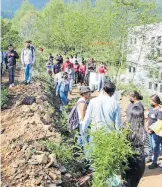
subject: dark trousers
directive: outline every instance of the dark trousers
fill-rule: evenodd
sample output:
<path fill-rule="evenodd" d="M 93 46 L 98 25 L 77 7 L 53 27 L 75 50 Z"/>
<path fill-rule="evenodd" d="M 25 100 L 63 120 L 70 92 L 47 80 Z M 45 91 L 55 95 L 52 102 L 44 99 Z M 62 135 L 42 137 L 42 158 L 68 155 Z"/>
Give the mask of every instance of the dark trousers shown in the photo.
<path fill-rule="evenodd" d="M 139 183 L 140 179 L 141 179 L 145 169 L 145 159 L 143 154 L 141 155 L 135 155 L 135 156 L 128 159 L 128 165 L 129 169 L 126 170 L 121 176 L 123 181 L 125 181 L 122 187 L 137 187 Z"/>
<path fill-rule="evenodd" d="M 75 72 L 75 81 L 74 81 L 76 85 L 79 81 L 79 72 L 77 72 L 79 71 Z"/>
<path fill-rule="evenodd" d="M 83 84 L 84 82 L 85 75 L 82 73 L 81 72 L 79 78 L 80 76 L 80 83 Z"/>
<path fill-rule="evenodd" d="M 9 84 L 15 83 L 14 82 L 15 77 L 16 65 L 12 66 L 8 66 L 9 78 Z"/>

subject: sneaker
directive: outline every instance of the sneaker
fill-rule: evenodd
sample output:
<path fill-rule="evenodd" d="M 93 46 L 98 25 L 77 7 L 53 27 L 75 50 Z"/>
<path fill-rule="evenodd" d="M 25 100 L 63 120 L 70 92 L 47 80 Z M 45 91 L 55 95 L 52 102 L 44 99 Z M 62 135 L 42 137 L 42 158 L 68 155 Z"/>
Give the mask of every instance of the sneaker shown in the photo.
<path fill-rule="evenodd" d="M 154 169 L 158 167 L 158 164 L 155 164 L 153 163 L 147 167 L 150 169 Z"/>
<path fill-rule="evenodd" d="M 23 83 L 26 85 L 29 83 L 25 82 Z"/>
<path fill-rule="evenodd" d="M 10 88 L 12 88 L 13 87 L 11 83 L 9 87 Z"/>
<path fill-rule="evenodd" d="M 12 85 L 13 88 L 15 86 L 13 82 Z"/>
<path fill-rule="evenodd" d="M 28 84 L 32 84 L 32 82 L 28 82 Z"/>

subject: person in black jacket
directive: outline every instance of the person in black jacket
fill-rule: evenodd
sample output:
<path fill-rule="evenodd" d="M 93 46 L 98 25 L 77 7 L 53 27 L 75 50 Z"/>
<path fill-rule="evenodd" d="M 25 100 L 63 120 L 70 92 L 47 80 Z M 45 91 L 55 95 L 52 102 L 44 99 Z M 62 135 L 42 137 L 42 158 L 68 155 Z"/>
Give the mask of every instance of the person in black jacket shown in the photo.
<path fill-rule="evenodd" d="M 15 51 L 12 44 L 11 43 L 8 47 L 8 51 L 9 50 L 5 55 L 5 60 L 8 67 L 9 75 L 9 82 L 10 86 L 8 87 L 14 87 L 15 72 L 16 70 L 16 59 L 20 58 L 19 57 L 18 53 Z"/>

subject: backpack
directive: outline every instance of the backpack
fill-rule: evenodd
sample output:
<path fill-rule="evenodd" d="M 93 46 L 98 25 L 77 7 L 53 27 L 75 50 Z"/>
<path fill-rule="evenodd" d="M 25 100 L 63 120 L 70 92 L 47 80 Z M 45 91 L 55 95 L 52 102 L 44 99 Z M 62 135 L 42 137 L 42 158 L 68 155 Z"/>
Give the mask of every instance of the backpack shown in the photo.
<path fill-rule="evenodd" d="M 71 111 L 69 116 L 68 123 L 68 127 L 70 130 L 74 130 L 78 128 L 79 126 L 79 116 L 77 108 L 80 103 L 85 103 L 85 101 L 81 101 L 77 103 L 76 104 Z"/>

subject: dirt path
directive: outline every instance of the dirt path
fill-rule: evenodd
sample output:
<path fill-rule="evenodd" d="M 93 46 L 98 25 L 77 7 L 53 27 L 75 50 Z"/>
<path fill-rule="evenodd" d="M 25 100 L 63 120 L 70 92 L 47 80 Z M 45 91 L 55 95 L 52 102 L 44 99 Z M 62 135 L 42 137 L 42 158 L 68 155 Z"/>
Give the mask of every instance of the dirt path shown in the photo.
<path fill-rule="evenodd" d="M 43 93 L 43 89 L 41 83 L 38 81 L 31 85 L 25 86 L 21 83 L 23 80 L 23 72 L 18 72 L 16 79 L 18 85 L 14 88 L 9 91 L 12 95 L 10 108 L 1 111 L 2 128 L 6 128 L 5 129 L 4 133 L 0 135 L 1 137 L 1 143 L 2 165 L 2 176 L 3 186 L 7 185 L 7 183 L 9 187 L 14 187 L 18 186 L 23 187 L 37 186 L 36 184 L 41 180 L 47 178 L 49 177 L 49 172 L 53 172 L 53 170 L 47 169 L 41 165 L 37 167 L 33 165 L 29 165 L 28 163 L 33 154 L 33 150 L 42 150 L 42 148 L 37 140 L 43 138 L 48 137 L 52 137 L 54 141 L 59 141 L 60 136 L 57 132 L 48 130 L 50 125 L 44 125 L 41 119 L 43 117 L 50 121 L 48 114 L 48 109 L 46 101 L 41 100 Z M 146 167 L 145 173 L 138 187 L 162 187 L 162 168 L 158 168 L 154 170 L 150 170 Z M 22 105 L 18 105 L 21 99 L 27 95 L 31 95 L 36 97 L 38 101 L 37 105 L 32 105 L 31 107 Z M 123 97 L 121 101 L 122 114 L 128 104 L 128 98 Z M 68 97 L 71 99 L 74 98 L 79 97 L 78 90 L 74 88 L 72 95 Z M 59 170 L 52 174 L 57 178 L 60 179 L 60 175 Z M 3 79 L 3 83 L 4 83 L 8 82 L 7 73 Z M 97 92 L 92 95 L 97 97 Z M 122 117 L 124 118 L 124 114 Z"/>

